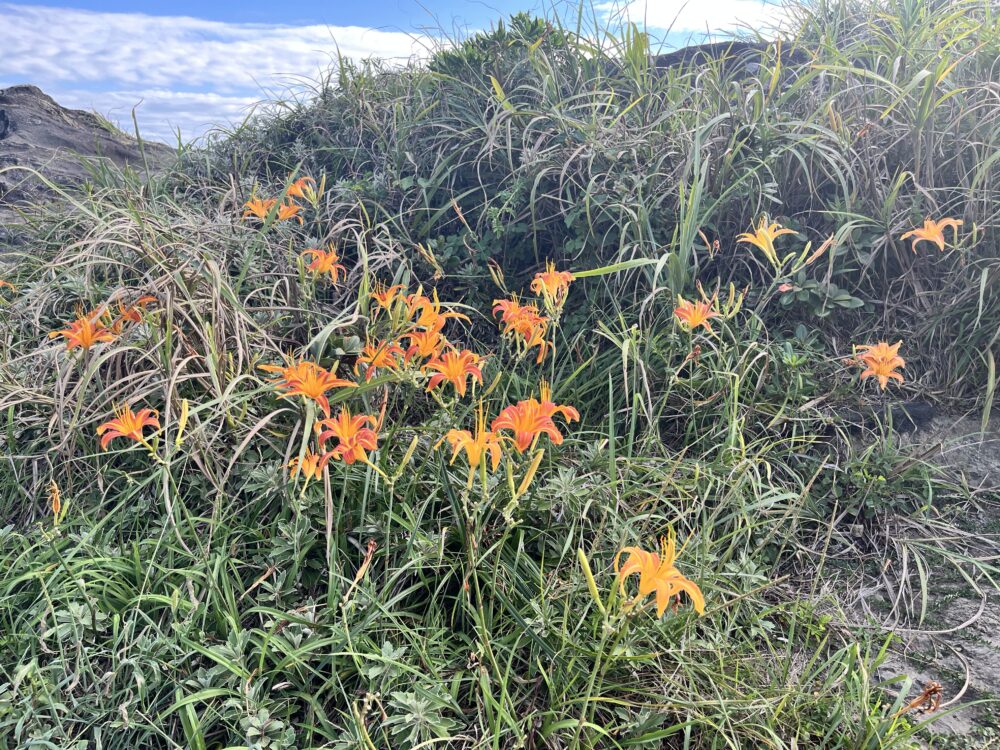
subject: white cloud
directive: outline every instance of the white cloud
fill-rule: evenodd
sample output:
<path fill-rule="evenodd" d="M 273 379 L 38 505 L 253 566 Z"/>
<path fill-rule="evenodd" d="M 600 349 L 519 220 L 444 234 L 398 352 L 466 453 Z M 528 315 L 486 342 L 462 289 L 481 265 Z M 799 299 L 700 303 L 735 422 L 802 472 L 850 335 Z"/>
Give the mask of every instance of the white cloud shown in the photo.
<path fill-rule="evenodd" d="M 203 134 L 213 127 L 241 122 L 262 97 L 254 92 L 247 95 L 176 91 L 165 89 L 92 91 L 76 89 L 45 88 L 64 107 L 99 112 L 128 132 L 133 132 L 132 111 L 135 107 L 142 137 L 166 141 L 172 145 L 176 145 L 176 133 L 178 128 L 185 141 Z"/>
<path fill-rule="evenodd" d="M 186 140 L 204 134 L 212 124 L 225 125 L 242 120 L 253 104 L 297 78 L 312 79 L 331 65 L 337 53 L 356 59 L 373 56 L 400 61 L 424 54 L 435 42 L 425 36 L 353 26 L 302 25 L 294 26 L 218 22 L 189 17 L 100 12 L 0 2 L 0 87 L 20 83 L 35 83 L 65 106 L 97 111 L 131 131 L 131 109 L 136 106 L 140 127 L 146 136 L 172 142 L 178 127 Z M 760 29 L 779 24 L 784 14 L 779 6 L 758 0 L 603 0 L 596 5 L 605 18 L 631 20 L 649 27 L 689 35 L 730 30 L 740 24 Z"/>
<path fill-rule="evenodd" d="M 337 53 L 357 59 L 372 56 L 402 61 L 421 53 L 429 41 L 416 35 L 352 26 L 305 25 L 297 26 L 227 23 L 177 16 L 154 16 L 136 13 L 110 13 L 18 4 L 0 3 L 0 48 L 3 56 L 0 84 L 35 83 L 66 105 L 97 110 L 123 123 L 130 123 L 130 109 L 141 100 L 140 123 L 151 137 L 169 138 L 172 127 L 180 126 L 186 138 L 202 134 L 207 123 L 237 121 L 249 105 L 265 96 L 265 90 L 297 76 L 312 78 L 331 64 Z"/>
<path fill-rule="evenodd" d="M 764 30 L 781 25 L 785 15 L 783 8 L 778 4 L 761 0 L 635 0 L 615 1 L 598 3 L 598 10 L 608 17 L 629 20 L 653 28 L 688 34 L 729 32 L 741 27 Z"/>

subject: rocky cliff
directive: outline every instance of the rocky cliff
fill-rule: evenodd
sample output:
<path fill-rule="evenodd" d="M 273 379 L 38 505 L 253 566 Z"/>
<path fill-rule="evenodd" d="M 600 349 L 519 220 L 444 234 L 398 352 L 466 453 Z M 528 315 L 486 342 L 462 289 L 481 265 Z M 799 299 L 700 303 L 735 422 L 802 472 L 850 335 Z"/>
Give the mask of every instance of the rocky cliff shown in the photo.
<path fill-rule="evenodd" d="M 0 225 L 13 221 L 16 216 L 15 208 L 48 197 L 49 189 L 25 168 L 37 171 L 50 181 L 61 186 L 78 185 L 88 176 L 86 162 L 93 160 L 106 160 L 120 166 L 128 163 L 141 170 L 146 162 L 152 167 L 160 167 L 171 158 L 172 150 L 162 144 L 147 142 L 140 144 L 92 113 L 64 108 L 35 86 L 21 85 L 0 90 Z"/>

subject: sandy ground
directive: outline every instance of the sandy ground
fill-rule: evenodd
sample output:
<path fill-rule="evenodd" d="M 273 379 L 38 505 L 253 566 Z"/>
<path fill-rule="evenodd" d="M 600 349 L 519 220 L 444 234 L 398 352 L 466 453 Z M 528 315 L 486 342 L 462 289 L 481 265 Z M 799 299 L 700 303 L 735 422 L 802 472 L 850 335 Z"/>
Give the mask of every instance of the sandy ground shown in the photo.
<path fill-rule="evenodd" d="M 881 671 L 881 678 L 904 674 L 915 679 L 910 698 L 931 681 L 942 683 L 944 708 L 923 736 L 924 747 L 946 750 L 973 750 L 1000 749 L 1000 590 L 1000 576 L 991 583 L 985 576 L 973 576 L 972 583 L 953 568 L 946 566 L 932 572 L 927 614 L 920 627 L 924 632 L 902 634 L 897 648 Z M 997 557 L 991 564 L 1000 565 L 1000 418 L 994 418 L 984 433 L 979 418 L 938 418 L 926 429 L 905 439 L 908 451 L 946 467 L 955 478 L 965 482 L 974 498 L 969 509 L 958 516 L 955 523 L 964 531 L 979 535 L 985 542 L 981 548 Z"/>

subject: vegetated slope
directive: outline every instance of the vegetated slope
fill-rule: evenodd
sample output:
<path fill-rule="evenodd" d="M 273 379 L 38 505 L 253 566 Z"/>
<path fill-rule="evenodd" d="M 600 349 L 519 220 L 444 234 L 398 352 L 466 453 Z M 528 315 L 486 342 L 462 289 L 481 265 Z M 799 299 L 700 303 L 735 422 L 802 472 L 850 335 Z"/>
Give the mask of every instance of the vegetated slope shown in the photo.
<path fill-rule="evenodd" d="M 986 500 L 898 449 L 881 407 L 950 394 L 980 408 L 992 399 L 998 308 L 997 188 L 996 19 L 987 3 L 820 4 L 800 11 L 800 33 L 761 56 L 758 68 L 707 61 L 657 70 L 643 35 L 630 28 L 604 50 L 554 25 L 523 17 L 407 69 L 345 64 L 306 101 L 283 104 L 145 184 L 132 173 L 102 175 L 72 211 L 56 210 L 33 229 L 31 252 L 7 256 L 0 274 L 0 510 L 9 523 L 0 533 L 0 740 L 9 746 L 198 747 L 908 747 L 920 715 L 905 704 L 922 689 L 902 673 L 886 691 L 873 678 L 894 624 L 919 627 L 937 570 L 947 567 L 984 590 L 995 570 L 989 538 L 956 534 L 951 517 Z M 941 244 L 902 238 L 927 219 L 954 219 Z M 905 364 L 854 347 L 900 341 Z"/>
<path fill-rule="evenodd" d="M 566 261 L 670 256 L 644 279 L 644 287 L 681 291 L 700 277 L 744 284 L 761 280 L 732 239 L 764 212 L 816 243 L 835 233 L 837 245 L 825 262 L 792 281 L 799 289 L 780 298 L 798 320 L 834 316 L 836 330 L 892 331 L 923 357 L 922 379 L 930 386 L 957 385 L 976 395 L 987 371 L 983 355 L 996 335 L 979 311 L 997 309 L 997 144 L 996 35 L 978 31 L 997 22 L 983 3 L 916 3 L 886 15 L 864 3 L 822 3 L 802 18 L 801 30 L 750 79 L 744 65 L 709 64 L 656 69 L 639 37 L 624 40 L 606 56 L 576 46 L 557 29 L 523 19 L 405 72 L 375 64 L 345 68 L 318 86 L 314 98 L 276 108 L 277 117 L 256 119 L 220 145 L 215 168 L 223 175 L 281 176 L 300 163 L 306 172 L 329 174 L 342 205 L 342 217 L 388 226 L 401 246 L 428 246 L 449 275 L 483 274 L 487 258 L 525 273 L 555 252 Z M 968 253 L 914 253 L 900 235 L 929 217 L 963 219 Z"/>

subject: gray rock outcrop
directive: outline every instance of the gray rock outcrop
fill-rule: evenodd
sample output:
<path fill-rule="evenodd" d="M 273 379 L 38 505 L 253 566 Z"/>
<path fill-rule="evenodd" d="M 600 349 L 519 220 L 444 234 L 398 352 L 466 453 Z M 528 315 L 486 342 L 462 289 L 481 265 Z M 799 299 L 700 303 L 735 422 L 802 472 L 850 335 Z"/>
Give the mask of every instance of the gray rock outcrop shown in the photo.
<path fill-rule="evenodd" d="M 173 150 L 162 144 L 145 141 L 141 144 L 95 114 L 64 108 L 34 85 L 19 85 L 0 90 L 0 225 L 12 221 L 16 215 L 14 207 L 47 199 L 50 192 L 46 185 L 25 169 L 35 170 L 57 185 L 70 186 L 81 184 L 88 176 L 86 161 L 106 160 L 119 166 L 129 164 L 141 171 L 147 163 L 151 169 L 161 167 L 170 160 Z"/>

